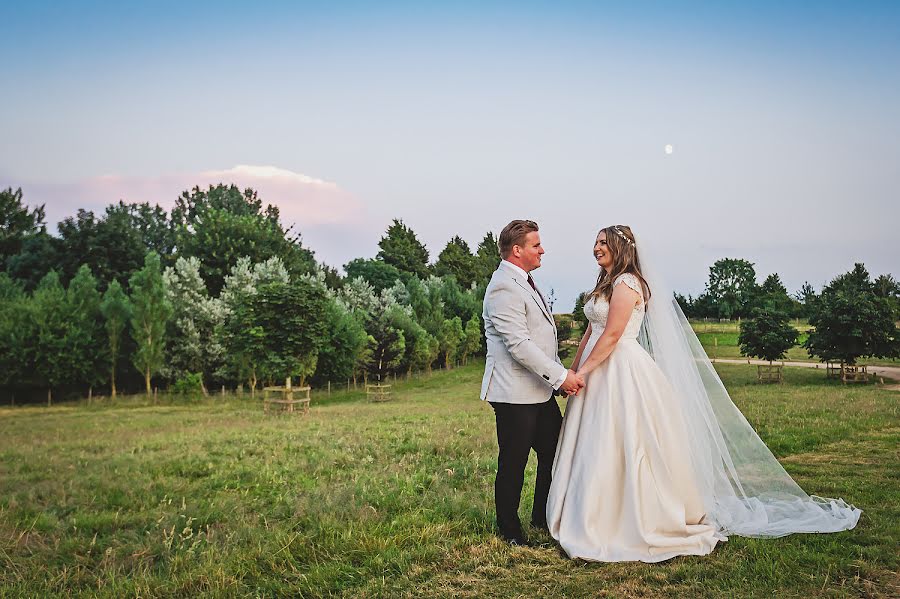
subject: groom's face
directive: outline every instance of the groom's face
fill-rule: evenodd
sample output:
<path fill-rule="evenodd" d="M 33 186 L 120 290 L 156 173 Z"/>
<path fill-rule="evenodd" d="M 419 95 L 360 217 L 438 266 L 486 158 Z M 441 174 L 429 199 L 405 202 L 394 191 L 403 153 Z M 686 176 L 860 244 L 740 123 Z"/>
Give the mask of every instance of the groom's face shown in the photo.
<path fill-rule="evenodd" d="M 522 245 L 516 245 L 520 252 L 519 258 L 522 264 L 522 268 L 527 272 L 541 267 L 541 257 L 544 252 L 541 242 L 539 232 L 533 231 L 527 234 Z"/>

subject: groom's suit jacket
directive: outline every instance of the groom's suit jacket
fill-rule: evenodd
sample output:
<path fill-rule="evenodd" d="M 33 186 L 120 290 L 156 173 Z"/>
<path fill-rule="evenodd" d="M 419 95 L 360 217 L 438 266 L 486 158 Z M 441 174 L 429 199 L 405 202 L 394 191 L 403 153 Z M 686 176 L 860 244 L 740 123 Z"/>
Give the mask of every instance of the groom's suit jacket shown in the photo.
<path fill-rule="evenodd" d="M 553 391 L 553 386 L 565 376 L 567 370 L 558 358 L 556 326 L 552 316 L 539 293 L 533 289 L 524 275 L 504 260 L 493 274 L 486 291 L 483 307 L 483 315 L 487 348 L 487 358 L 480 399 L 495 403 L 536 404 L 548 401 Z"/>

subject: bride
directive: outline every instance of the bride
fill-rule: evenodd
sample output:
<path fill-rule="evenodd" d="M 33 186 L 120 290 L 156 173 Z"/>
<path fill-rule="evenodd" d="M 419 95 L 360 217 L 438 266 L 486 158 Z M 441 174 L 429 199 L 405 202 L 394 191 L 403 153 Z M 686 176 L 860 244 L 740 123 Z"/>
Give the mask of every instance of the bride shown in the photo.
<path fill-rule="evenodd" d="M 862 512 L 844 501 L 807 495 L 787 474 L 731 400 L 670 291 L 655 272 L 643 244 L 638 243 L 629 226 L 619 225 L 602 229 L 595 240 L 594 255 L 601 269 L 596 285 L 583 310 L 589 321 L 573 364 L 587 384 L 579 394 L 569 398 L 556 453 L 547 508 L 549 531 L 570 557 L 594 561 L 663 561 L 679 555 L 706 555 L 730 534 L 753 537 L 777 537 L 800 532 L 833 532 L 854 528 Z"/>

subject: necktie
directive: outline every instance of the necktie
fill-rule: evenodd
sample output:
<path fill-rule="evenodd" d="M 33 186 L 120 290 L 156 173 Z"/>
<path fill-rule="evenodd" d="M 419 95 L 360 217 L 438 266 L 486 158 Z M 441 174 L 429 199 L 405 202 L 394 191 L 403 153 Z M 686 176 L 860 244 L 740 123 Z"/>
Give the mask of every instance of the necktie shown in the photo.
<path fill-rule="evenodd" d="M 530 274 L 529 275 L 528 273 L 527 280 L 529 284 L 536 293 L 537 291 L 536 286 L 533 279 Z"/>

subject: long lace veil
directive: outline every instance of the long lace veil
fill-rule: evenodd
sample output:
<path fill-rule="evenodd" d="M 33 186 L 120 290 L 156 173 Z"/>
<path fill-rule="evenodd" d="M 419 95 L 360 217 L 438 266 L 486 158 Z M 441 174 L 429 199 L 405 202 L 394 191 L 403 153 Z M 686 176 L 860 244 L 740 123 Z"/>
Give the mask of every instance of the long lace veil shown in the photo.
<path fill-rule="evenodd" d="M 778 537 L 794 533 L 831 532 L 852 529 L 857 523 L 862 511 L 840 499 L 828 499 L 807 495 L 783 468 L 732 401 L 670 289 L 658 271 L 659 264 L 643 239 L 635 239 L 642 273 L 652 292 L 639 340 L 650 353 L 676 391 L 676 398 L 688 429 L 690 455 L 706 508 L 706 522 L 715 525 L 723 535 L 733 534 L 750 537 Z"/>

